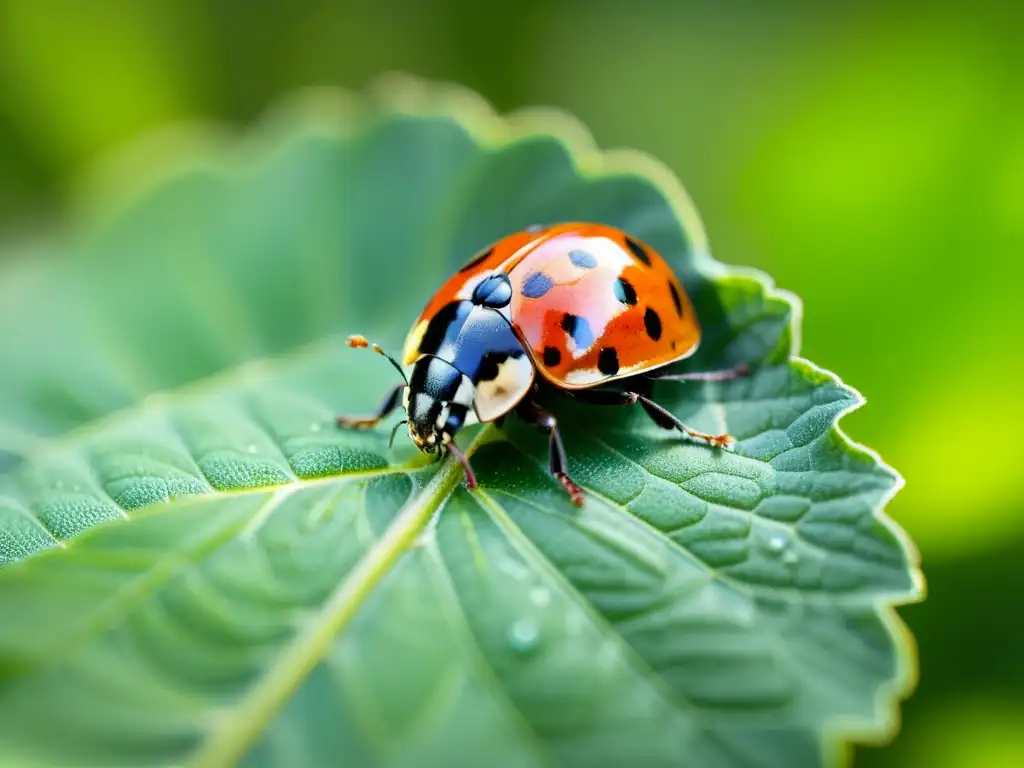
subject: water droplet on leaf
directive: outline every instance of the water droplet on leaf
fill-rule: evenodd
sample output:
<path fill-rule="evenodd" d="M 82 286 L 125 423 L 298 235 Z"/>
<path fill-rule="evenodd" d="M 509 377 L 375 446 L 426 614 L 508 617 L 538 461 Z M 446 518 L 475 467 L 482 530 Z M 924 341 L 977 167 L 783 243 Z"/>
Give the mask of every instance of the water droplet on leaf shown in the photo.
<path fill-rule="evenodd" d="M 767 545 L 770 551 L 774 553 L 780 553 L 786 547 L 787 539 L 783 534 L 774 534 L 768 540 Z"/>
<path fill-rule="evenodd" d="M 797 553 L 793 550 L 789 550 L 783 554 L 782 558 L 784 563 L 792 565 L 798 561 L 799 557 Z"/>
<path fill-rule="evenodd" d="M 256 445 L 255 444 L 251 444 L 247 446 L 247 451 L 251 454 L 253 454 L 257 453 L 258 449 Z"/>
<path fill-rule="evenodd" d="M 608 641 L 599 651 L 597 657 L 597 664 L 602 667 L 613 667 L 619 658 L 619 648 L 613 643 Z"/>
<path fill-rule="evenodd" d="M 734 615 L 735 621 L 741 626 L 746 627 L 750 627 L 754 625 L 756 619 L 755 610 L 752 604 L 747 601 L 737 605 Z"/>
<path fill-rule="evenodd" d="M 522 619 L 515 622 L 509 630 L 508 635 L 509 642 L 513 650 L 519 653 L 528 653 L 536 649 L 540 639 L 540 631 L 536 622 L 529 619 Z"/>
<path fill-rule="evenodd" d="M 315 432 L 320 431 L 321 427 L 322 426 L 318 423 L 313 422 L 315 423 L 311 423 L 309 427 L 310 431 Z"/>
<path fill-rule="evenodd" d="M 530 597 L 532 602 L 538 606 L 543 607 L 549 604 L 551 599 L 551 595 L 547 589 L 543 587 L 536 587 L 530 591 Z"/>

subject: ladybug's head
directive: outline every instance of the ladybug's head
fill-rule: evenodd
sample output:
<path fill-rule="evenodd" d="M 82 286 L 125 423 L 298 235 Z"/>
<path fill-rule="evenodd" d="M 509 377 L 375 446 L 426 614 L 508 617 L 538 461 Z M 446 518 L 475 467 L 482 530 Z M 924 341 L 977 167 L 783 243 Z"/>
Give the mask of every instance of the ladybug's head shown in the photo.
<path fill-rule="evenodd" d="M 471 380 L 446 361 L 438 357 L 427 355 L 418 359 L 413 368 L 409 385 L 405 392 L 405 408 L 408 418 L 408 429 L 410 437 L 418 449 L 426 453 L 432 453 L 446 449 L 449 442 L 463 425 L 468 411 L 473 403 L 475 388 Z"/>

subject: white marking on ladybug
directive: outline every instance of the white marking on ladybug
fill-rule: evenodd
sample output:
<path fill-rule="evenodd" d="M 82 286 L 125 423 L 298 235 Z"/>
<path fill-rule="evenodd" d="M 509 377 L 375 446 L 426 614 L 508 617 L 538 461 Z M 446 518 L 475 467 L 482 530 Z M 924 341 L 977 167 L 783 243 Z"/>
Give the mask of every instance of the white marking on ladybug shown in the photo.
<path fill-rule="evenodd" d="M 417 393 L 414 402 L 414 411 L 418 413 L 424 413 L 428 411 L 434 399 L 429 395 L 425 393 Z"/>
<path fill-rule="evenodd" d="M 473 406 L 481 422 L 491 421 L 510 410 L 523 398 L 533 384 L 535 369 L 529 357 L 524 354 L 518 357 L 510 357 L 498 364 L 498 374 L 493 380 L 479 381 L 476 387 L 476 397 Z"/>
<path fill-rule="evenodd" d="M 463 375 L 462 379 L 454 397 L 453 402 L 464 406 L 471 409 L 476 393 L 476 388 L 469 377 Z"/>
<path fill-rule="evenodd" d="M 435 425 L 438 430 L 440 430 L 444 427 L 449 415 L 450 409 L 450 405 L 446 402 L 441 402 L 441 407 L 435 421 Z"/>
<path fill-rule="evenodd" d="M 605 380 L 607 377 L 596 369 L 578 369 L 569 372 L 566 376 L 567 383 L 574 385 L 590 384 L 599 382 Z"/>

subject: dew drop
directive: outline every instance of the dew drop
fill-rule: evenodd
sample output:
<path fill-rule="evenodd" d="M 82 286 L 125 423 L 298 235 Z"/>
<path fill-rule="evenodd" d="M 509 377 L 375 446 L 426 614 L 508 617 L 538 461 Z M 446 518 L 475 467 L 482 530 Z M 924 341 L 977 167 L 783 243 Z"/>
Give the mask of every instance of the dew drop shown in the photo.
<path fill-rule="evenodd" d="M 508 631 L 508 640 L 510 645 L 515 652 L 524 654 L 532 652 L 538 646 L 540 638 L 540 631 L 538 626 L 535 621 L 528 619 L 522 619 L 515 622 Z"/>
<path fill-rule="evenodd" d="M 613 667 L 619 658 L 619 649 L 612 643 L 608 641 L 598 652 L 596 661 L 599 666 L 605 668 Z"/>
<path fill-rule="evenodd" d="M 547 606 L 551 600 L 550 592 L 545 587 L 536 587 L 531 590 L 530 595 L 531 601 L 536 605 L 540 607 Z"/>
<path fill-rule="evenodd" d="M 787 541 L 786 537 L 781 534 L 774 534 L 768 540 L 767 545 L 769 550 L 774 553 L 780 553 L 786 547 Z"/>
<path fill-rule="evenodd" d="M 315 422 L 310 424 L 309 429 L 313 432 L 317 432 L 321 430 L 321 425 Z"/>
<path fill-rule="evenodd" d="M 754 625 L 756 618 L 754 607 L 748 602 L 744 602 L 738 605 L 733 617 L 737 624 L 743 627 L 750 627 Z"/>
<path fill-rule="evenodd" d="M 798 562 L 799 558 L 798 554 L 794 550 L 789 550 L 784 553 L 782 557 L 783 562 L 787 564 L 792 565 Z"/>
<path fill-rule="evenodd" d="M 258 449 L 256 445 L 255 444 L 251 444 L 246 447 L 248 448 L 247 449 L 248 453 L 253 454 L 257 453 Z"/>

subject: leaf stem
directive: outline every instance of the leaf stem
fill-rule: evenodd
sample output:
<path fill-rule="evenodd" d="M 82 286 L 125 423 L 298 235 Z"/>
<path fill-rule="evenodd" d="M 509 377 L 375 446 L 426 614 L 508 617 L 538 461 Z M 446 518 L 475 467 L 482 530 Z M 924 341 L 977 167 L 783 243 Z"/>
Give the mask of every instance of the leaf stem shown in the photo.
<path fill-rule="evenodd" d="M 319 613 L 280 654 L 276 662 L 224 719 L 217 722 L 215 729 L 187 763 L 191 766 L 216 768 L 236 763 L 256 742 L 275 714 L 328 652 L 332 643 L 356 613 L 372 590 L 391 569 L 464 475 L 462 463 L 449 456 L 421 493 L 400 512 L 384 534 L 369 550 L 329 597 Z M 471 455 L 488 429 L 479 432 L 466 451 L 467 456 Z"/>

